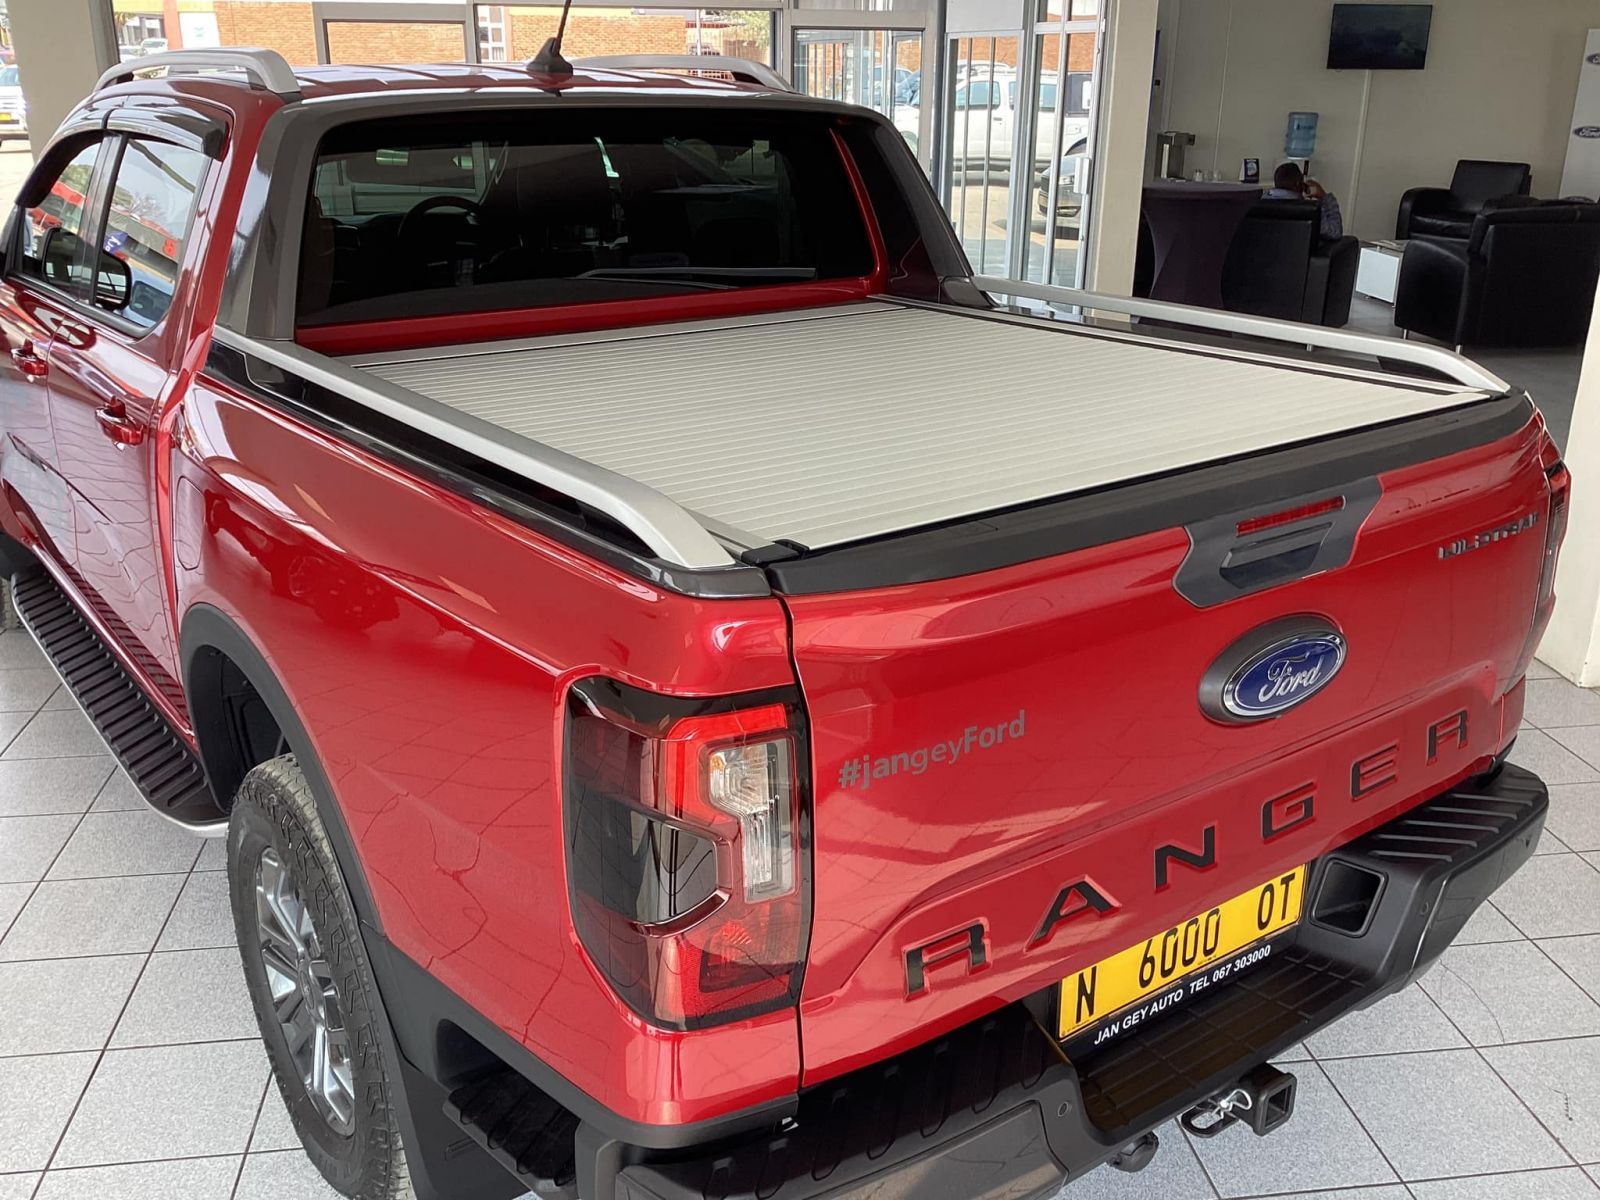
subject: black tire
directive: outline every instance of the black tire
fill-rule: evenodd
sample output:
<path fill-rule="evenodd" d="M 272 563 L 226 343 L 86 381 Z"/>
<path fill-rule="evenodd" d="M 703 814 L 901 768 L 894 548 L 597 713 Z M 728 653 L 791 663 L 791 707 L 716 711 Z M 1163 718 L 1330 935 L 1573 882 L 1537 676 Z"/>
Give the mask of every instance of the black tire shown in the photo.
<path fill-rule="evenodd" d="M 278 1087 L 307 1155 L 333 1188 L 354 1200 L 414 1200 L 374 1015 L 379 998 L 357 929 L 357 920 L 307 782 L 292 754 L 255 766 L 242 781 L 231 811 L 227 845 L 231 905 L 248 988 Z M 335 1015 L 348 1045 L 349 1113 L 341 1117 L 325 1116 L 304 1080 L 270 995 L 258 907 L 258 883 L 263 862 L 288 877 L 310 921 L 327 975 L 337 993 Z"/>

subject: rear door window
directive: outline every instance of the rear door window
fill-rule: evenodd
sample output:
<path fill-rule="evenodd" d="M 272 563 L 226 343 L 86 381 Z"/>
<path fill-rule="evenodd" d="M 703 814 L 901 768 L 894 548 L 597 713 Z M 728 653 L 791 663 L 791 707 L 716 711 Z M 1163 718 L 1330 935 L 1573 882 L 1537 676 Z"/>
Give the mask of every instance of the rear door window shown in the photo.
<path fill-rule="evenodd" d="M 74 297 L 85 298 L 88 294 L 90 245 L 87 239 L 90 185 L 103 142 L 97 138 L 81 146 L 62 167 L 39 202 L 23 209 L 16 273 L 25 278 L 36 280 Z"/>
<path fill-rule="evenodd" d="M 101 244 L 102 251 L 94 300 L 96 307 L 111 312 L 142 331 L 154 327 L 165 315 L 171 304 L 182 259 L 182 252 L 200 187 L 210 160 L 199 151 L 151 140 L 132 138 L 125 140 L 116 169 Z"/>
<path fill-rule="evenodd" d="M 299 306 L 302 325 L 656 297 L 869 276 L 876 267 L 863 213 L 827 118 L 817 114 L 717 112 L 707 107 L 648 111 L 599 109 L 541 113 L 536 122 L 523 113 L 363 122 L 334 131 L 319 147 L 302 242 Z"/>

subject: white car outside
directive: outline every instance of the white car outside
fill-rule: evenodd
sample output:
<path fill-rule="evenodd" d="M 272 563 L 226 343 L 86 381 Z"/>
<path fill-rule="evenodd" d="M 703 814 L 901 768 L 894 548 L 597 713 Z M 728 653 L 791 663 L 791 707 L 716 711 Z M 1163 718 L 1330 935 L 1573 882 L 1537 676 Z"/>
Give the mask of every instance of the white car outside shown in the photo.
<path fill-rule="evenodd" d="M 28 136 L 27 109 L 20 84 L 18 67 L 14 62 L 0 66 L 0 142 L 16 139 L 24 139 Z"/>

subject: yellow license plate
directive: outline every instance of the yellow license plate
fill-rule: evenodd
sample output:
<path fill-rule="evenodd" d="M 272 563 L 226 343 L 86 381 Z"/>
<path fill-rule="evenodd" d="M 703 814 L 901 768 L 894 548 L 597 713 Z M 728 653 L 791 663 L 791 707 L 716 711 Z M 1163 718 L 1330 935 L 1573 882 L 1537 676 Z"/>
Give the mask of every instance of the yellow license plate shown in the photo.
<path fill-rule="evenodd" d="M 1305 866 L 1301 866 L 1263 883 L 1177 925 L 1105 959 L 1061 981 L 1058 1006 L 1058 1037 L 1064 1040 L 1087 1027 L 1112 1018 L 1185 978 L 1193 992 L 1226 980 L 1233 971 L 1253 965 L 1248 952 L 1255 944 L 1297 923 L 1301 913 Z M 1124 1020 L 1131 1025 L 1136 1014 L 1128 1013 Z M 1181 993 L 1167 1003 L 1181 1003 Z"/>
<path fill-rule="evenodd" d="M 0 111 L 0 123 L 10 123 L 14 122 L 16 118 L 12 113 Z"/>

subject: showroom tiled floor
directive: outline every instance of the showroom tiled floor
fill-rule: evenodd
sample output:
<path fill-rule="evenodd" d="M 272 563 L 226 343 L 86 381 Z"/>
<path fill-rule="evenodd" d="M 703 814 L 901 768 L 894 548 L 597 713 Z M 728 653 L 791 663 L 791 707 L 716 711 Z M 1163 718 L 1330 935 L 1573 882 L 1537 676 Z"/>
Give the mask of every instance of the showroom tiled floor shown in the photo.
<path fill-rule="evenodd" d="M 0 1200 L 324 1200 L 333 1196 L 298 1150 L 257 1041 L 234 946 L 219 842 L 198 842 L 148 813 L 24 633 L 0 633 Z M 1061 1200 L 1171 1200 L 1310 1195 L 1337 1200 L 1600 1200 L 1600 693 L 1577 689 L 1539 667 L 1528 691 L 1528 724 L 1514 756 L 1554 785 L 1547 833 L 1536 858 L 1484 909 L 1421 984 L 1314 1036 L 1293 1059 L 1300 1084 L 1297 1116 L 1284 1131 L 1262 1140 L 1238 1130 L 1195 1144 L 1169 1127 L 1154 1163 L 1138 1176 L 1103 1170 L 1063 1191 Z"/>

